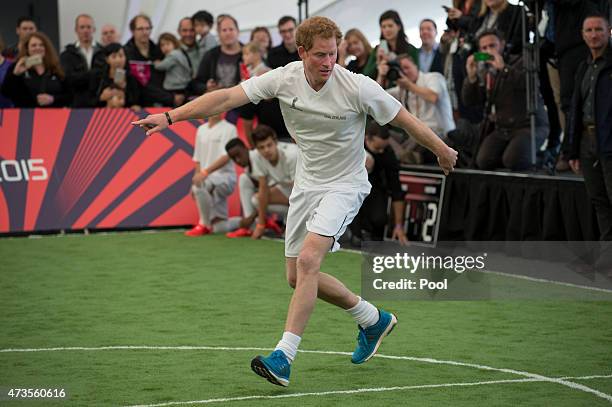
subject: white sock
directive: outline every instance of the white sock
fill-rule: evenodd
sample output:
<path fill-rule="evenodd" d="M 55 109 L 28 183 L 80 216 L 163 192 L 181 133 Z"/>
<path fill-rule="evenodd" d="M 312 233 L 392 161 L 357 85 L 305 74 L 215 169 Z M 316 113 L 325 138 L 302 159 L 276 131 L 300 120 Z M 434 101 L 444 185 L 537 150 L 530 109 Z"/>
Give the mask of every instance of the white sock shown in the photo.
<path fill-rule="evenodd" d="M 294 334 L 290 332 L 284 332 L 281 340 L 280 340 L 274 350 L 282 350 L 285 355 L 289 360 L 291 364 L 292 363 L 297 353 L 298 348 L 301 341 L 301 337 Z"/>
<path fill-rule="evenodd" d="M 359 297 L 359 301 L 357 305 L 350 309 L 346 310 L 355 320 L 363 329 L 367 328 L 377 323 L 379 319 L 379 312 L 377 308 L 370 303 L 364 300 Z"/>

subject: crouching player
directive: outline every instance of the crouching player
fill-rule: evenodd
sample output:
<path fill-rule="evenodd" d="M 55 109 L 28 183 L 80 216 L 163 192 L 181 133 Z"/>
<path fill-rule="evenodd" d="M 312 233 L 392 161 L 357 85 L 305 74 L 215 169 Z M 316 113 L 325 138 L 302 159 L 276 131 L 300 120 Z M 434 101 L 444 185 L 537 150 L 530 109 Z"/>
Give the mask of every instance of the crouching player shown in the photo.
<path fill-rule="evenodd" d="M 293 185 L 297 158 L 297 145 L 290 143 L 278 142 L 275 131 L 270 126 L 260 125 L 253 132 L 252 137 L 256 149 L 247 153 L 245 145 L 240 146 L 232 142 L 228 154 L 237 163 L 247 169 L 239 178 L 240 196 L 244 217 L 238 230 L 228 233 L 227 236 L 232 238 L 250 236 L 255 239 L 260 238 L 266 229 L 271 229 L 279 234 L 283 232 L 273 217 L 266 216 L 268 212 L 286 217 L 288 209 L 289 199 Z M 250 228 L 257 218 L 257 223 L 253 232 Z"/>

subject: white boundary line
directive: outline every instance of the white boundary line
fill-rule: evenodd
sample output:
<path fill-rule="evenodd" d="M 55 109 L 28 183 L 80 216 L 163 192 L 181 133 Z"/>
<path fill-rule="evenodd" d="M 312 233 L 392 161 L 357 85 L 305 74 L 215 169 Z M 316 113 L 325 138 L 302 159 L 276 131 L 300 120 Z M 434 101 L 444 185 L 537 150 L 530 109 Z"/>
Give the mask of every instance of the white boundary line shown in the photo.
<path fill-rule="evenodd" d="M 529 381 L 539 381 L 555 383 L 577 390 L 593 394 L 612 403 L 612 395 L 607 394 L 600 391 L 581 384 L 570 381 L 564 378 L 554 378 L 519 370 L 503 368 L 497 368 L 485 365 L 446 360 L 441 360 L 429 358 L 387 355 L 378 354 L 374 357 L 379 358 L 395 360 L 406 360 L 427 363 L 466 367 L 482 370 L 508 373 L 524 377 L 530 379 Z M 112 350 L 200 350 L 223 351 L 271 351 L 271 348 L 249 347 L 224 347 L 202 346 L 133 346 L 128 345 L 122 346 L 82 347 L 25 348 L 16 348 L 0 349 L 0 353 L 33 352 L 68 351 L 89 351 Z M 311 350 L 298 350 L 303 353 L 350 356 L 351 352 Z M 208 401 L 196 401 L 194 402 L 172 402 L 183 404 L 204 403 Z M 219 401 L 236 401 L 233 399 L 213 399 Z M 269 398 L 273 396 L 248 396 L 259 398 Z M 149 405 L 148 407 L 172 405 L 172 404 Z M 344 390 L 340 392 L 353 392 L 356 390 Z M 317 395 L 310 393 L 305 393 L 305 395 Z M 297 396 L 283 395 L 286 397 L 295 397 Z M 378 391 L 370 389 L 365 389 L 369 391 Z M 409 386 L 406 388 L 413 388 L 413 386 Z M 452 385 L 457 384 L 447 384 L 447 386 Z"/>
<path fill-rule="evenodd" d="M 225 402 L 264 399 L 270 399 L 293 398 L 311 396 L 325 396 L 330 395 L 353 394 L 376 392 L 383 392 L 422 389 L 452 387 L 460 387 L 512 383 L 535 382 L 542 382 L 537 379 L 526 378 L 524 379 L 516 379 L 498 380 L 474 382 L 447 383 L 389 387 L 373 388 L 365 388 L 349 390 L 340 390 L 320 392 L 295 393 L 276 395 L 258 395 L 226 398 L 186 401 L 181 401 L 142 405 L 132 405 L 126 407 L 162 407 L 175 405 L 198 404 L 205 404 Z M 582 377 L 574 377 L 577 379 L 582 379 Z"/>
<path fill-rule="evenodd" d="M 491 274 L 501 275 L 502 276 L 514 278 L 543 283 L 547 283 L 575 288 L 583 289 L 602 292 L 608 293 L 612 293 L 611 289 L 602 288 L 598 287 L 586 286 L 577 284 L 562 282 L 561 281 L 544 279 L 526 276 L 525 275 L 515 274 L 491 270 L 481 270 L 480 272 Z"/>

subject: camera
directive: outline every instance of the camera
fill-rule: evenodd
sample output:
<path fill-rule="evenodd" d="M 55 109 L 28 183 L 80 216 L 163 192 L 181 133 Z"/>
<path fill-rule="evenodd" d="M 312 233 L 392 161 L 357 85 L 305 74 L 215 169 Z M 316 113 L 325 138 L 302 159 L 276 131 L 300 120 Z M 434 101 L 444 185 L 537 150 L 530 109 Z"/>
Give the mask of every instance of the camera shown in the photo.
<path fill-rule="evenodd" d="M 389 70 L 386 76 L 387 79 L 391 81 L 396 81 L 401 75 L 401 68 L 399 63 L 396 59 L 392 61 L 388 61 L 387 64 L 389 68 Z"/>

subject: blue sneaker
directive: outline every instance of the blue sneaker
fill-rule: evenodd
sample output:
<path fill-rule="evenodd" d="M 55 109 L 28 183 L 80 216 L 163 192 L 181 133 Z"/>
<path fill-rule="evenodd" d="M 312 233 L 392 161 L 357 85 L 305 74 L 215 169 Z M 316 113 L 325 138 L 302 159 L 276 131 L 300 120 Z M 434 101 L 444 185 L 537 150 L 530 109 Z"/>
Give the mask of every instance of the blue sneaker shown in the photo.
<path fill-rule="evenodd" d="M 359 330 L 357 339 L 358 341 L 358 345 L 352 355 L 351 361 L 355 364 L 359 364 L 367 362 L 377 351 L 384 337 L 391 333 L 391 332 L 397 323 L 397 319 L 395 315 L 383 310 L 379 310 L 379 321 L 375 324 L 365 329 L 358 325 Z"/>
<path fill-rule="evenodd" d="M 289 383 L 290 369 L 290 363 L 288 359 L 281 350 L 276 350 L 267 357 L 258 356 L 251 361 L 251 367 L 254 372 L 260 376 L 265 378 L 270 382 L 277 385 L 286 387 Z"/>

